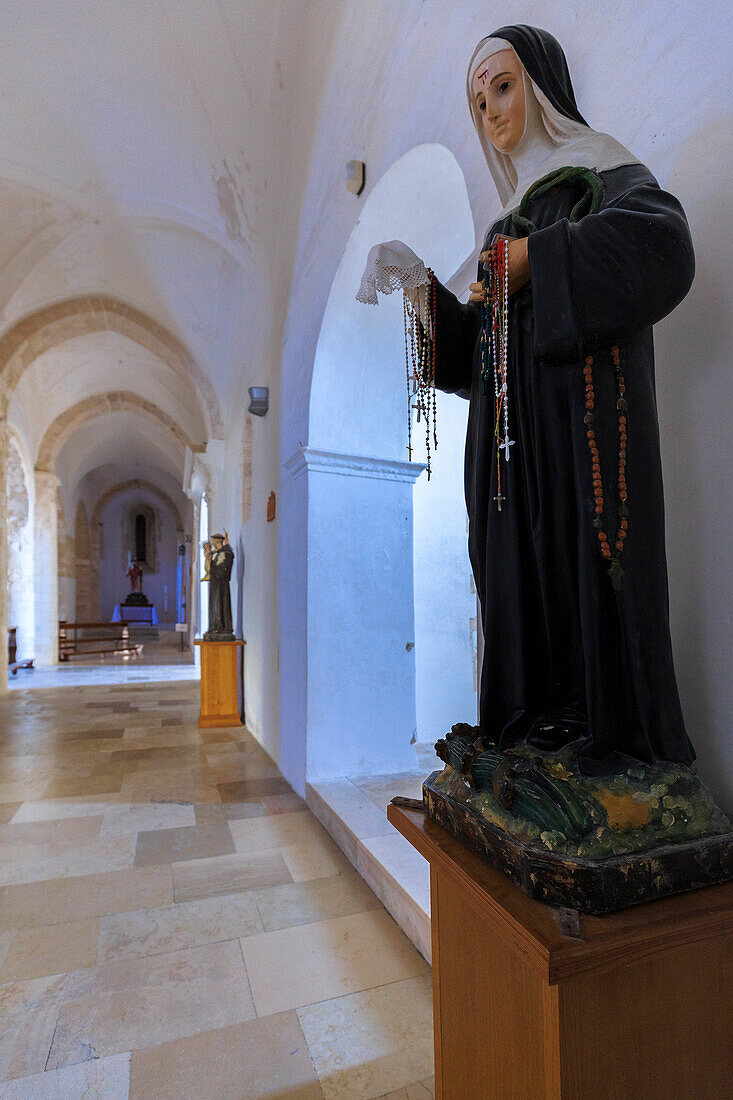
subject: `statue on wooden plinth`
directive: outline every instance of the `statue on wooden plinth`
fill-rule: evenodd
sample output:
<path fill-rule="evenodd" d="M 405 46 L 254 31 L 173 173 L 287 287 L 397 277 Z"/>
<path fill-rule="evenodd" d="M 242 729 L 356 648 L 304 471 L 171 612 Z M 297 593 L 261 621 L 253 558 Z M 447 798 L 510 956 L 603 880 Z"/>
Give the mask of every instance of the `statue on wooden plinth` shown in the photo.
<path fill-rule="evenodd" d="M 680 707 L 669 631 L 661 459 L 655 390 L 652 328 L 686 296 L 694 276 L 694 252 L 684 209 L 637 158 L 610 136 L 593 130 L 579 112 L 562 47 L 548 32 L 522 25 L 503 27 L 479 43 L 470 60 L 466 83 L 469 110 L 503 207 L 486 234 L 468 304 L 461 304 L 407 246 L 395 240 L 371 250 L 358 298 L 376 303 L 376 290 L 404 289 L 406 333 L 418 408 L 434 426 L 434 387 L 470 400 L 465 473 L 471 561 L 482 612 L 484 648 L 478 726 L 458 725 L 435 747 L 447 768 L 425 785 L 427 811 L 538 897 L 599 912 L 733 876 L 733 832 L 692 767 L 695 757 Z"/>
<path fill-rule="evenodd" d="M 231 602 L 229 587 L 234 557 L 226 532 L 222 534 L 213 534 L 208 541 L 203 544 L 206 570 L 202 580 L 209 582 L 209 629 L 204 635 L 205 641 L 234 641 Z"/>

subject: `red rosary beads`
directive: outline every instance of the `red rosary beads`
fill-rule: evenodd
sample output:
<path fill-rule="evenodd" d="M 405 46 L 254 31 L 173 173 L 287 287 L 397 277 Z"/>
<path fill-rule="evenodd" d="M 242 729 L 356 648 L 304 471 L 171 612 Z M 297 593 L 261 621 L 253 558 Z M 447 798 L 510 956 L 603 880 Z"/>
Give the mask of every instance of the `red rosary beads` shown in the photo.
<path fill-rule="evenodd" d="M 594 522 L 603 558 L 610 562 L 609 574 L 615 591 L 619 591 L 624 573 L 620 565 L 620 558 L 628 532 L 628 495 L 626 479 L 627 449 L 627 406 L 625 397 L 626 387 L 621 367 L 618 346 L 613 346 L 610 351 L 616 378 L 616 383 L 619 439 L 618 464 L 618 516 L 619 524 L 613 553 L 603 520 L 605 504 L 599 452 L 594 428 L 595 391 L 593 381 L 593 369 L 594 359 L 592 355 L 586 357 L 584 371 L 586 412 L 584 420 L 591 462 L 595 517 Z"/>

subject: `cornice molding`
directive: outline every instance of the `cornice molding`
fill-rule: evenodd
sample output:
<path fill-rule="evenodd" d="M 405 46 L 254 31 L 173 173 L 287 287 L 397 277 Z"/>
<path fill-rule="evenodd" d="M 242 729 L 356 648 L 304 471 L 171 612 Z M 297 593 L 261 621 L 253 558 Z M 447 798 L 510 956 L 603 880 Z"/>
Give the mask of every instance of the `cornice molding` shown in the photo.
<path fill-rule="evenodd" d="M 283 465 L 293 479 L 298 479 L 306 472 L 323 473 L 410 483 L 414 483 L 426 467 L 423 463 L 397 461 L 372 457 L 323 451 L 306 447 L 299 447 Z"/>

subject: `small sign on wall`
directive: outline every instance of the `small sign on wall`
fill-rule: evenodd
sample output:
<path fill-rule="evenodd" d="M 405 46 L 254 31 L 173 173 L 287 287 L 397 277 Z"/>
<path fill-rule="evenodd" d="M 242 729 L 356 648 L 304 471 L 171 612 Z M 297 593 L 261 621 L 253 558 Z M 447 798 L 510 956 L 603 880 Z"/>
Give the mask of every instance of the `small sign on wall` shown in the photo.
<path fill-rule="evenodd" d="M 269 494 L 267 502 L 266 518 L 268 523 L 274 521 L 276 517 L 276 496 L 274 491 Z"/>

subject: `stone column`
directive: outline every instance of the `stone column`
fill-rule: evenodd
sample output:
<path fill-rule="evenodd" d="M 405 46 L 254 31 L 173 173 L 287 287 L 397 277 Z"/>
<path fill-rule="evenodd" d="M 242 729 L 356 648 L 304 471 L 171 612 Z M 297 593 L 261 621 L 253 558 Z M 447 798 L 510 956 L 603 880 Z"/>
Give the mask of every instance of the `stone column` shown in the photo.
<path fill-rule="evenodd" d="M 7 659 L 8 597 L 9 584 L 8 571 L 7 518 L 7 471 L 8 439 L 7 422 L 3 417 L 0 421 L 0 695 L 7 693 L 8 673 Z"/>
<path fill-rule="evenodd" d="M 36 469 L 34 473 L 35 487 L 35 545 L 34 549 L 35 593 L 35 657 L 37 666 L 58 664 L 58 489 L 60 482 L 56 474 L 46 470 Z"/>

